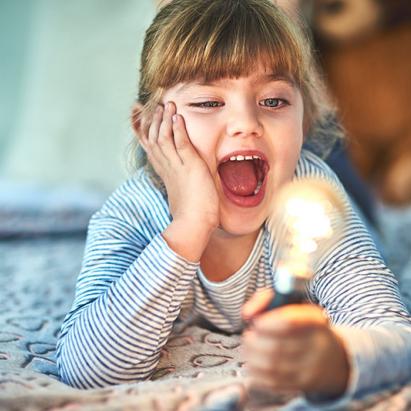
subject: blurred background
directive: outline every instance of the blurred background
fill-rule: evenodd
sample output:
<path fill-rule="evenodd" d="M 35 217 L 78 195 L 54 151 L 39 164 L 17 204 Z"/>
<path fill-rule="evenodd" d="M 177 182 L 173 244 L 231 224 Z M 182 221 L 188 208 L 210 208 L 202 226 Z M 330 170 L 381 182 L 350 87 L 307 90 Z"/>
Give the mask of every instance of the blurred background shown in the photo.
<path fill-rule="evenodd" d="M 132 138 L 129 122 L 130 109 L 137 90 L 139 59 L 144 33 L 155 13 L 156 6 L 168 0 L 70 0 L 0 0 L 0 181 L 8 190 L 21 184 L 33 184 L 48 187 L 79 187 L 110 192 L 130 174 L 127 165 L 129 144 Z M 408 106 L 411 93 L 411 2 L 406 0 L 274 0 L 292 14 L 299 14 L 306 20 L 313 36 L 316 52 L 331 93 L 339 108 L 340 120 L 347 131 L 349 160 L 377 199 L 390 204 L 403 206 L 411 203 L 411 111 Z"/>
<path fill-rule="evenodd" d="M 130 110 L 137 92 L 139 59 L 145 30 L 153 19 L 156 8 L 168 0 L 0 0 L 0 233 L 8 215 L 18 208 L 26 213 L 51 205 L 69 210 L 84 205 L 89 209 L 96 209 L 108 194 L 130 175 L 130 144 L 133 138 L 130 126 Z M 313 38 L 316 55 L 332 96 L 339 110 L 339 120 L 346 129 L 347 143 L 342 149 L 343 165 L 331 159 L 330 163 L 355 198 L 366 215 L 373 216 L 373 207 L 378 202 L 401 207 L 411 205 L 411 111 L 409 104 L 411 93 L 411 0 L 275 0 L 289 13 L 306 21 Z"/>
<path fill-rule="evenodd" d="M 0 179 L 9 189 L 23 183 L 52 187 L 56 186 L 83 187 L 109 192 L 127 177 L 127 149 L 132 137 L 129 122 L 130 109 L 137 91 L 139 58 L 144 32 L 154 16 L 155 8 L 151 0 L 69 0 L 0 0 Z"/>

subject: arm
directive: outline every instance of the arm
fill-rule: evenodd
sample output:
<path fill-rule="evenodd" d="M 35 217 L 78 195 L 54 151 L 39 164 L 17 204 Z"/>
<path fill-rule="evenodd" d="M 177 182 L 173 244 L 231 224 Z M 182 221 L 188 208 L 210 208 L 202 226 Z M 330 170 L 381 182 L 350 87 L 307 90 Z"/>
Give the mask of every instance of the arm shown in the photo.
<path fill-rule="evenodd" d="M 369 391 L 404 383 L 411 378 L 411 323 L 410 318 L 400 298 L 396 280 L 392 274 L 380 260 L 358 256 L 349 256 L 336 262 L 336 266 L 317 280 L 315 287 L 321 304 L 326 310 L 333 324 L 333 330 L 342 340 L 350 360 L 351 372 L 346 394 L 347 399 Z M 335 285 L 338 292 L 334 292 L 326 283 Z"/>
<path fill-rule="evenodd" d="M 370 257 L 357 261 L 351 261 L 348 257 L 329 265 L 329 272 L 317 278 L 316 284 L 319 302 L 327 312 L 332 324 L 328 323 L 320 307 L 306 304 L 290 305 L 265 312 L 272 298 L 272 290 L 256 294 L 243 308 L 243 317 L 247 320 L 253 320 L 244 337 L 245 352 L 251 385 L 271 389 L 301 390 L 315 405 L 316 409 L 327 407 L 343 407 L 352 398 L 373 390 L 406 382 L 411 376 L 411 337 L 409 317 L 399 299 L 394 278 L 381 261 Z"/>
<path fill-rule="evenodd" d="M 401 299 L 396 279 L 383 262 L 369 235 L 356 215 L 351 210 L 345 236 L 336 247 L 333 254 L 320 269 L 312 284 L 311 293 L 319 304 L 325 309 L 332 324 L 332 330 L 341 340 L 347 352 L 351 370 L 347 388 L 342 402 L 366 392 L 404 383 L 411 378 L 411 322 L 410 317 Z"/>
<path fill-rule="evenodd" d="M 154 194 L 146 195 L 138 190 L 130 194 L 128 188 L 124 189 L 125 202 L 115 197 L 106 208 L 109 215 L 101 213 L 94 218 L 90 227 L 82 272 L 78 281 L 75 305 L 65 321 L 58 346 L 58 364 L 63 380 L 72 385 L 80 387 L 93 387 L 145 379 L 150 375 L 157 365 L 161 349 L 166 342 L 198 266 L 198 262 L 218 221 L 218 199 L 214 183 L 206 164 L 197 154 L 188 137 L 182 117 L 175 114 L 175 107 L 171 102 L 165 111 L 159 107 L 150 124 L 141 131 L 141 142 L 154 168 L 165 184 L 168 197 L 168 204 Z M 143 195 L 148 201 L 152 211 L 145 212 L 139 204 Z M 168 212 L 163 212 L 169 207 L 173 217 L 171 224 Z M 153 224 L 153 220 L 157 221 L 157 230 Z"/>
<path fill-rule="evenodd" d="M 316 270 L 317 274 L 310 286 L 310 298 L 320 306 L 295 305 L 264 312 L 273 294 L 269 292 L 268 298 L 257 295 L 246 304 L 243 313 L 244 319 L 254 320 L 244 339 L 251 382 L 258 386 L 301 390 L 313 401 L 326 401 L 325 407 L 342 406 L 353 397 L 372 390 L 403 383 L 411 377 L 411 364 L 410 317 L 400 299 L 396 279 L 385 266 L 366 230 L 351 209 L 344 238 L 319 262 Z M 301 166 L 301 174 L 318 171 L 319 160 L 311 158 Z M 326 311 L 331 324 L 321 314 L 322 309 Z M 315 407 L 321 409 L 320 403 L 316 402 Z"/>
<path fill-rule="evenodd" d="M 150 375 L 157 365 L 161 349 L 166 342 L 198 265 L 183 258 L 174 252 L 168 245 L 161 234 L 157 234 L 148 244 L 144 244 L 143 239 L 136 229 L 125 222 L 115 218 L 98 214 L 91 221 L 83 267 L 78 280 L 73 308 L 64 321 L 58 344 L 58 364 L 63 381 L 73 386 L 81 388 L 93 387 L 145 379 Z"/>

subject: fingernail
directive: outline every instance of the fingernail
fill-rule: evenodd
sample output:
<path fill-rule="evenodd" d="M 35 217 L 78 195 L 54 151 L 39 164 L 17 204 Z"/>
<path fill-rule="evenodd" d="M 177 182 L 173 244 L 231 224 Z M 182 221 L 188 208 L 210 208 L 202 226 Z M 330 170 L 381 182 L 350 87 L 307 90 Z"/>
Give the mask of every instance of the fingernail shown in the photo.
<path fill-rule="evenodd" d="M 177 122 L 177 116 L 175 113 L 172 117 L 172 122 L 175 123 Z"/>

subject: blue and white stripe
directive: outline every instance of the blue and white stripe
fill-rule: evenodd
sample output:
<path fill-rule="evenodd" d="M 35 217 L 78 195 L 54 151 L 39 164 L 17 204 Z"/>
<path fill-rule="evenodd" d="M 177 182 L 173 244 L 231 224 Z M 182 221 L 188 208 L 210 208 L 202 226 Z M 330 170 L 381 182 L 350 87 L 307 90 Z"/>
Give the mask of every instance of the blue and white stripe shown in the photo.
<path fill-rule="evenodd" d="M 241 306 L 256 290 L 272 286 L 276 259 L 275 240 L 267 228 L 263 227 L 248 259 L 243 266 L 227 280 L 217 283 L 209 281 L 201 271 L 199 264 L 187 261 L 168 247 L 161 234 L 172 220 L 164 195 L 154 186 L 145 170 L 141 169 L 115 192 L 91 219 L 82 269 L 77 281 L 75 299 L 71 310 L 65 318 L 58 341 L 57 360 L 62 380 L 75 387 L 82 388 L 98 387 L 147 379 L 156 368 L 162 348 L 166 343 L 176 321 L 188 320 L 194 316 L 200 317 L 225 332 L 240 332 L 243 326 L 240 314 Z M 348 225 L 341 240 L 322 261 L 310 286 L 310 299 L 324 307 L 334 328 L 342 335 L 350 353 L 354 372 L 350 384 L 350 394 L 388 384 L 397 383 L 411 377 L 411 323 L 410 318 L 400 298 L 396 279 L 386 267 L 361 221 L 354 212 L 350 210 Z M 330 180 L 344 195 L 347 207 L 351 210 L 349 200 L 332 172 L 321 159 L 303 150 L 296 172 L 296 178 L 304 176 L 321 176 Z M 362 343 L 355 343 L 358 339 L 350 337 L 350 329 L 353 337 L 360 333 Z M 378 331 L 383 333 L 385 341 L 378 341 Z M 387 365 L 391 368 L 395 365 L 398 369 L 385 372 Z M 388 349 L 391 345 L 396 347 L 395 351 Z M 369 370 L 373 370 L 373 377 L 368 375 Z"/>

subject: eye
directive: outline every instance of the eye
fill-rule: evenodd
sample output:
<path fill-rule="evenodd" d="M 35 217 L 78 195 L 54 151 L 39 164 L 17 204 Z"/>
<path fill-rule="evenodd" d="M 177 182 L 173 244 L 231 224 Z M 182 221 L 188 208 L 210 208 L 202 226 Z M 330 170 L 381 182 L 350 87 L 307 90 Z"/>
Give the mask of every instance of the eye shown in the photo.
<path fill-rule="evenodd" d="M 205 108 L 213 108 L 220 107 L 224 105 L 222 102 L 216 101 L 203 101 L 205 102 L 191 103 L 190 102 L 190 106 L 194 107 Z"/>
<path fill-rule="evenodd" d="M 288 103 L 286 100 L 278 98 L 267 98 L 265 99 L 260 101 L 260 105 L 271 108 L 276 108 L 280 107 L 284 105 L 288 105 Z"/>

